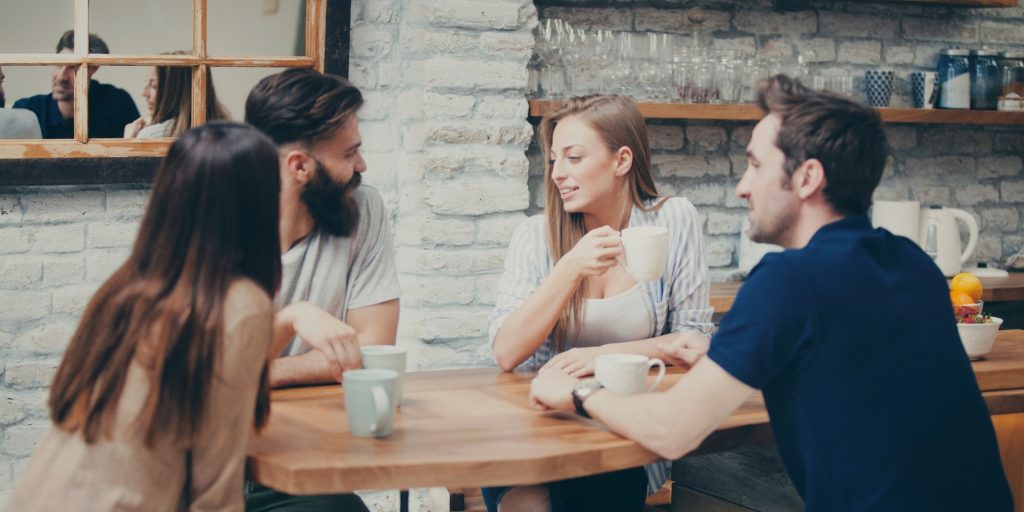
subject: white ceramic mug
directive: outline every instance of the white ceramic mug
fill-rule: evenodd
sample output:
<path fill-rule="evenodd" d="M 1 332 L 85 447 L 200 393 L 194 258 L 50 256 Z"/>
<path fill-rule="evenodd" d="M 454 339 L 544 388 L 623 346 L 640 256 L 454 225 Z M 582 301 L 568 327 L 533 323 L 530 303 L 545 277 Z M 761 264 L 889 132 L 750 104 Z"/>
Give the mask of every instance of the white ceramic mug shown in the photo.
<path fill-rule="evenodd" d="M 346 371 L 343 375 L 344 401 L 346 415 L 351 433 L 356 436 L 365 437 L 386 437 L 392 434 L 399 374 L 395 371 L 379 369 L 356 369 Z"/>
<path fill-rule="evenodd" d="M 595 375 L 599 383 L 606 388 L 620 394 L 632 394 L 653 391 L 663 379 L 665 374 L 665 365 L 663 361 L 657 358 L 649 359 L 645 356 L 636 354 L 605 354 L 595 357 Z M 647 379 L 650 369 L 656 365 L 660 368 L 653 384 L 647 386 Z"/>
<path fill-rule="evenodd" d="M 621 233 L 621 240 L 623 248 L 623 262 L 628 273 L 637 281 L 650 281 L 657 280 L 662 276 L 667 259 L 668 245 L 668 231 L 666 227 L 652 226 L 641 226 L 623 229 Z"/>
<path fill-rule="evenodd" d="M 390 345 L 368 345 L 361 348 L 362 360 L 364 369 L 382 369 L 395 371 L 399 374 L 397 394 L 395 398 L 396 406 L 401 406 L 402 390 L 404 386 L 404 375 L 406 371 L 407 359 L 407 349 Z"/>

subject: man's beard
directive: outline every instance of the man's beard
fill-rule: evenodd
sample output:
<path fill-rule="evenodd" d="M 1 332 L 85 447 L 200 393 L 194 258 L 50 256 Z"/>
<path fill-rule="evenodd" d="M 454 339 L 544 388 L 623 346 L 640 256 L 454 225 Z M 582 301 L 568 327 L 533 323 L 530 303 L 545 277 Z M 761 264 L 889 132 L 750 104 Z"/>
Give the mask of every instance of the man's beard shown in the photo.
<path fill-rule="evenodd" d="M 59 93 L 55 90 L 53 90 L 52 95 L 55 101 L 72 101 L 74 98 L 74 86 L 68 81 L 56 81 L 54 84 L 55 88 L 58 85 L 62 87 L 65 91 L 64 93 Z"/>
<path fill-rule="evenodd" d="M 337 182 L 330 177 L 327 170 L 319 160 L 314 159 L 318 168 L 301 193 L 301 199 L 308 209 L 316 224 L 334 236 L 350 236 L 358 225 L 359 215 L 358 205 L 353 193 L 361 181 L 360 173 L 354 173 L 351 179 L 346 183 Z"/>

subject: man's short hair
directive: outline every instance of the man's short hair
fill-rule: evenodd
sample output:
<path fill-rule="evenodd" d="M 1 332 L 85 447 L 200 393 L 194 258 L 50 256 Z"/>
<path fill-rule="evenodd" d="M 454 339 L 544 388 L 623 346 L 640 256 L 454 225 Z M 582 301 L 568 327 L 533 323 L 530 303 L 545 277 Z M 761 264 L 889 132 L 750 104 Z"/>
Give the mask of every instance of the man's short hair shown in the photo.
<path fill-rule="evenodd" d="M 765 113 L 779 115 L 781 123 L 775 144 L 785 155 L 784 169 L 789 176 L 805 161 L 812 158 L 820 161 L 824 169 L 827 184 L 824 190 L 825 196 L 837 213 L 845 216 L 866 214 L 871 204 L 871 197 L 881 178 L 889 152 L 884 126 L 877 111 L 846 97 L 827 92 L 811 91 L 798 82 L 784 75 L 778 75 L 761 82 L 757 92 L 757 103 Z"/>
<path fill-rule="evenodd" d="M 298 142 L 311 145 L 327 139 L 353 117 L 363 103 L 362 93 L 346 79 L 337 75 L 324 74 L 308 69 L 291 69 L 262 79 L 249 94 L 245 107 L 245 121 L 265 133 L 278 145 Z"/>
<path fill-rule="evenodd" d="M 93 54 L 110 54 L 109 48 L 103 39 L 94 34 L 90 33 L 88 44 L 88 53 Z M 58 42 L 56 48 L 56 53 L 59 53 L 66 48 L 74 51 L 74 37 L 75 31 L 72 29 L 63 33 Z"/>

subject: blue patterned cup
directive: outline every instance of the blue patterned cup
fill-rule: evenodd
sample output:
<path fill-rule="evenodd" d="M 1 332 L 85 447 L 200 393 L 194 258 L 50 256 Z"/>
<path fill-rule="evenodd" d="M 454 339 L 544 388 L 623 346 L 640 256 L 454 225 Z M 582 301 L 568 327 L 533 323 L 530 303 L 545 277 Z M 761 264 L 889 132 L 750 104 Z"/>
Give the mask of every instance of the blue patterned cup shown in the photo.
<path fill-rule="evenodd" d="M 869 104 L 873 107 L 889 107 L 895 77 L 894 71 L 888 70 L 868 70 L 865 74 L 865 91 Z"/>
<path fill-rule="evenodd" d="M 911 79 L 913 106 L 916 108 L 933 109 L 938 96 L 937 77 L 937 72 L 914 72 L 910 74 Z"/>

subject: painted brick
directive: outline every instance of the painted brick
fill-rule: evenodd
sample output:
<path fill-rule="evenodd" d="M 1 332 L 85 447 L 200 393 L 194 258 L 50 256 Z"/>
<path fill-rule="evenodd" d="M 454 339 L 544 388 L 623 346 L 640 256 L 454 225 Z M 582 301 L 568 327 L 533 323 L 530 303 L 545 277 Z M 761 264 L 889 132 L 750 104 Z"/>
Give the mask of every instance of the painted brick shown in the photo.
<path fill-rule="evenodd" d="M 819 13 L 819 32 L 824 35 L 832 37 L 868 37 L 880 39 L 892 39 L 896 37 L 899 31 L 899 19 L 888 16 L 876 16 L 829 11 L 823 11 Z"/>
<path fill-rule="evenodd" d="M 814 11 L 787 12 L 783 13 L 773 12 L 739 11 L 734 15 L 734 25 L 738 30 L 761 35 L 778 34 L 788 34 L 793 35 L 817 33 L 818 25 Z"/>
<path fill-rule="evenodd" d="M 134 242 L 138 229 L 139 224 L 136 222 L 128 223 L 90 223 L 87 225 L 88 239 L 88 246 L 91 248 L 117 248 L 130 247 Z"/>
<path fill-rule="evenodd" d="M 972 170 L 975 166 L 974 158 L 961 156 L 946 156 L 942 157 L 914 158 L 908 158 L 905 163 L 905 167 L 908 174 L 935 177 L 959 177 Z"/>
<path fill-rule="evenodd" d="M 490 151 L 484 154 L 472 155 L 463 150 L 438 149 L 428 152 L 423 165 L 425 173 L 432 177 L 452 177 L 469 174 L 489 174 L 493 173 L 503 177 L 520 178 L 527 176 L 529 171 L 528 167 L 529 163 L 522 151 Z"/>
<path fill-rule="evenodd" d="M 33 229 L 24 227 L 6 227 L 0 229 L 0 254 L 15 254 L 27 252 L 31 249 L 33 241 Z"/>
<path fill-rule="evenodd" d="M 635 8 L 635 30 L 642 32 L 663 32 L 689 34 L 693 33 L 698 27 L 706 34 L 716 31 L 728 30 L 730 26 L 730 16 L 728 12 L 716 10 L 707 10 L 695 8 L 684 11 L 670 10 L 651 8 Z M 693 23 L 692 19 L 702 19 L 700 24 Z"/>
<path fill-rule="evenodd" d="M 894 44 L 886 43 L 883 48 L 883 54 L 885 63 L 892 65 L 911 65 L 914 61 L 914 50 L 913 46 L 900 44 Z"/>
<path fill-rule="evenodd" d="M 74 286 L 61 287 L 53 289 L 53 312 L 56 314 L 70 315 L 76 318 L 82 314 L 88 302 L 97 289 L 97 285 L 78 285 Z"/>
<path fill-rule="evenodd" d="M 361 125 L 366 122 L 386 120 L 393 114 L 394 108 L 394 100 L 391 94 L 387 94 L 379 91 L 362 91 L 364 103 L 358 112 L 358 118 Z M 398 102 L 404 113 L 406 106 L 401 100 L 401 95 Z M 419 101 L 417 105 L 423 102 Z"/>
<path fill-rule="evenodd" d="M 930 69 L 934 69 L 937 64 L 939 53 L 947 45 L 939 44 L 915 44 L 914 49 L 914 66 Z"/>
<path fill-rule="evenodd" d="M 649 125 L 647 127 L 650 148 L 653 150 L 671 150 L 680 149 L 684 146 L 685 138 L 683 128 L 679 126 L 661 125 Z"/>
<path fill-rule="evenodd" d="M 449 277 L 431 277 L 411 275 L 406 274 L 401 277 L 401 284 L 403 292 L 403 306 L 427 306 L 431 307 L 444 306 L 471 305 L 474 300 L 474 284 L 472 279 L 453 279 Z"/>
<path fill-rule="evenodd" d="M 459 246 L 472 244 L 476 230 L 476 224 L 470 220 L 430 218 L 419 215 L 402 217 L 396 230 L 396 239 L 400 245 L 452 245 Z"/>
<path fill-rule="evenodd" d="M 521 211 L 528 207 L 528 191 L 525 179 L 491 178 L 482 177 L 473 179 L 467 177 L 459 180 L 459 195 L 449 194 L 452 189 L 452 184 L 449 180 L 430 178 L 426 181 L 425 201 L 435 214 L 446 215 L 478 215 L 492 213 Z"/>
<path fill-rule="evenodd" d="M 722 199 L 727 193 L 723 184 L 719 183 L 694 183 L 692 184 L 683 184 L 675 194 L 688 199 L 695 205 L 702 206 L 717 206 L 722 204 Z"/>
<path fill-rule="evenodd" d="M 59 361 L 47 361 L 43 362 L 30 362 L 11 364 L 6 365 L 6 370 L 4 374 L 4 384 L 15 389 L 35 389 L 47 386 L 51 381 L 59 364 Z"/>
<path fill-rule="evenodd" d="M 948 205 L 953 203 L 952 196 L 952 191 L 949 187 L 941 186 L 923 186 L 913 188 L 913 197 L 923 205 Z"/>
<path fill-rule="evenodd" d="M 766 37 L 762 36 L 762 42 L 757 52 L 757 57 L 765 59 L 788 59 L 794 56 L 794 47 L 793 43 L 789 38 L 783 37 Z"/>
<path fill-rule="evenodd" d="M 486 217 L 477 221 L 477 226 L 476 241 L 478 246 L 493 245 L 498 245 L 502 247 L 507 247 L 513 233 L 517 226 L 523 222 L 526 218 L 524 214 L 516 212 L 512 214 Z"/>
<path fill-rule="evenodd" d="M 854 41 L 843 41 L 838 44 L 837 61 L 853 64 L 870 65 L 877 65 L 881 63 L 881 45 L 880 41 L 863 40 L 865 41 L 858 40 Z"/>
<path fill-rule="evenodd" d="M 106 192 L 106 207 L 109 215 L 116 218 L 133 218 L 140 217 L 144 214 L 150 193 L 149 188 L 143 189 L 111 189 Z"/>
<path fill-rule="evenodd" d="M 355 18 L 359 22 L 385 23 L 393 23 L 398 21 L 401 8 L 395 0 L 375 0 L 371 2 L 360 2 L 361 8 Z"/>
<path fill-rule="evenodd" d="M 27 194 L 21 197 L 21 203 L 24 209 L 24 222 L 46 222 L 91 220 L 104 217 L 106 213 L 105 202 L 105 193 L 97 191 L 74 191 L 67 193 L 54 193 L 46 192 Z"/>
<path fill-rule="evenodd" d="M 997 261 L 1001 259 L 1003 254 L 1002 245 L 1002 236 L 994 234 L 981 234 L 974 253 L 970 261 Z"/>
<path fill-rule="evenodd" d="M 979 210 L 981 222 L 981 229 L 984 231 L 1015 232 L 1020 226 L 1020 214 L 1016 208 L 1007 207 L 1001 208 L 984 208 Z"/>
<path fill-rule="evenodd" d="M 887 140 L 892 150 L 901 150 L 913 148 L 917 147 L 917 130 L 913 127 L 889 125 L 886 128 Z"/>
<path fill-rule="evenodd" d="M 0 305 L 0 322 L 11 321 L 21 321 L 41 319 L 49 315 L 52 309 L 51 294 L 47 291 L 39 291 L 13 290 L 3 292 L 3 299 Z"/>
<path fill-rule="evenodd" d="M 812 38 L 798 41 L 797 43 L 799 54 L 804 56 L 807 62 L 813 63 L 830 62 L 836 60 L 836 45 L 834 40 L 830 38 Z"/>
<path fill-rule="evenodd" d="M 462 59 L 450 58 L 432 58 L 425 63 L 425 86 L 435 88 L 446 88 L 475 91 L 480 90 L 523 90 L 527 82 L 527 71 L 525 66 L 500 66 L 489 60 Z"/>
<path fill-rule="evenodd" d="M 1024 151 L 1024 131 L 1015 131 L 1017 132 L 999 133 L 994 134 L 994 149 L 997 151 L 1015 151 L 1019 152 Z"/>
<path fill-rule="evenodd" d="M 717 126 L 707 126 L 695 125 L 686 127 L 687 139 L 691 146 L 704 151 L 717 151 L 723 146 L 727 139 L 726 133 L 724 128 Z"/>
<path fill-rule="evenodd" d="M 981 203 L 993 203 L 999 201 L 999 191 L 995 186 L 989 185 L 968 185 L 968 186 L 956 188 L 955 195 L 958 204 L 961 205 L 973 206 Z"/>
<path fill-rule="evenodd" d="M 384 57 L 390 53 L 394 44 L 395 37 L 393 28 L 388 26 L 374 25 L 353 25 L 350 31 L 351 43 L 350 47 L 351 55 L 358 58 L 377 59 Z"/>
<path fill-rule="evenodd" d="M 746 125 L 744 126 L 737 126 L 733 127 L 730 134 L 731 146 L 734 149 L 738 149 L 741 153 L 744 152 L 750 141 L 753 125 Z"/>
<path fill-rule="evenodd" d="M 733 255 L 735 244 L 732 238 L 708 237 L 706 240 L 706 245 L 705 249 L 706 261 L 709 267 L 723 267 L 732 265 L 733 261 Z"/>
<path fill-rule="evenodd" d="M 1019 21 L 1015 22 L 989 21 L 982 21 L 979 27 L 979 35 L 982 42 L 987 43 L 1005 43 L 1015 45 L 1020 45 L 1022 41 L 1022 25 Z"/>
<path fill-rule="evenodd" d="M 348 77 L 352 83 L 361 89 L 367 90 L 374 89 L 378 84 L 378 66 L 376 62 L 353 58 L 350 61 Z"/>
<path fill-rule="evenodd" d="M 22 424 L 10 427 L 5 430 L 0 447 L 0 452 L 15 457 L 27 457 L 33 453 L 41 440 L 50 428 L 48 422 L 41 421 L 27 424 Z"/>
<path fill-rule="evenodd" d="M 982 157 L 977 160 L 979 179 L 998 178 L 1017 176 L 1024 168 L 1022 164 L 1022 160 L 1020 156 L 1007 156 L 1003 157 Z"/>
<path fill-rule="evenodd" d="M 9 225 L 22 224 L 24 217 L 24 209 L 18 197 L 14 195 L 10 195 L 0 194 L 0 226 Z"/>
<path fill-rule="evenodd" d="M 426 118 L 431 119 L 455 117 L 464 117 L 470 114 L 476 101 L 475 96 L 445 94 L 423 93 L 422 97 L 423 105 L 423 114 Z"/>
<path fill-rule="evenodd" d="M 86 258 L 86 279 L 94 281 L 101 281 L 105 280 L 126 261 L 129 254 L 129 249 L 123 249 L 119 250 L 112 250 L 94 251 L 88 254 Z"/>
<path fill-rule="evenodd" d="M 512 96 L 484 96 L 477 103 L 474 117 L 486 119 L 495 118 L 521 119 L 525 118 L 528 112 L 529 105 L 522 97 Z"/>
<path fill-rule="evenodd" d="M 494 306 L 500 278 L 500 274 L 494 274 L 492 275 L 485 275 L 474 277 L 474 293 L 477 304 L 487 306 Z"/>
<path fill-rule="evenodd" d="M 417 2 L 413 5 L 421 10 L 420 14 L 432 25 L 443 27 L 453 27 L 475 29 L 487 29 L 510 30 L 518 28 L 520 21 L 520 10 L 518 4 L 511 2 L 498 2 L 482 0 L 437 0 L 429 2 Z"/>
<path fill-rule="evenodd" d="M 488 322 L 491 312 L 490 308 L 469 308 L 449 309 L 433 308 L 421 315 L 413 315 L 409 322 L 408 331 L 418 339 L 430 343 L 440 340 L 456 338 L 477 338 L 486 336 L 488 328 Z"/>
<path fill-rule="evenodd" d="M 18 334 L 12 346 L 17 351 L 28 354 L 60 355 L 66 348 L 77 326 L 71 322 L 56 320 L 51 320 Z"/>
<path fill-rule="evenodd" d="M 0 427 L 6 427 L 18 423 L 27 417 L 27 411 L 31 409 L 32 405 L 27 403 L 12 396 L 0 396 Z M 6 460 L 0 463 L 0 489 L 7 487 L 3 487 L 4 480 L 3 469 L 6 465 Z M 10 392 L 5 389 L 5 395 Z"/>
<path fill-rule="evenodd" d="M 634 16 L 630 9 L 618 8 L 582 8 L 560 7 L 548 7 L 543 10 L 542 18 L 558 18 L 570 23 L 573 27 L 591 30 L 596 29 L 606 29 L 620 31 L 632 31 Z"/>
<path fill-rule="evenodd" d="M 893 180 L 883 180 L 880 184 L 873 196 L 875 200 L 905 200 L 909 199 L 910 195 L 906 187 L 896 183 L 893 183 Z"/>
<path fill-rule="evenodd" d="M 710 235 L 735 234 L 739 233 L 744 214 L 733 212 L 719 212 L 713 211 L 708 214 L 706 229 L 706 233 Z"/>
<path fill-rule="evenodd" d="M 652 160 L 658 175 L 694 178 L 706 176 L 724 176 L 729 174 L 730 164 L 726 158 L 717 156 L 663 155 L 653 155 Z"/>
<path fill-rule="evenodd" d="M 502 57 L 514 59 L 529 59 L 533 52 L 535 40 L 532 34 L 528 32 L 508 33 L 489 33 L 483 33 L 480 37 L 480 48 L 485 52 Z"/>
<path fill-rule="evenodd" d="M 44 253 L 58 253 L 77 252 L 85 249 L 85 224 L 59 224 L 36 227 L 34 251 Z"/>
<path fill-rule="evenodd" d="M 951 42 L 976 42 L 978 38 L 978 28 L 977 23 L 970 21 L 961 21 L 960 17 L 948 19 L 903 18 L 902 22 L 903 34 L 905 39 Z"/>
<path fill-rule="evenodd" d="M 0 260 L 0 288 L 7 289 L 18 289 L 28 287 L 41 281 L 42 277 L 42 262 L 37 259 L 23 256 L 9 256 Z"/>
<path fill-rule="evenodd" d="M 478 48 L 481 42 L 478 36 L 463 32 L 452 30 L 447 30 L 416 28 L 410 28 L 401 32 L 400 40 L 403 51 L 431 54 L 454 54 L 471 52 Z"/>
<path fill-rule="evenodd" d="M 732 51 L 741 56 L 751 56 L 756 55 L 758 46 L 755 38 L 751 36 L 737 36 L 733 37 L 716 37 L 712 42 L 712 48 L 719 51 Z"/>
<path fill-rule="evenodd" d="M 1011 182 L 1005 181 L 1000 184 L 1001 197 L 1004 202 L 1016 203 L 1020 203 L 1024 202 L 1024 181 L 1017 181 Z"/>
<path fill-rule="evenodd" d="M 953 129 L 925 129 L 922 135 L 922 146 L 950 154 L 991 154 L 993 146 L 993 137 L 991 133 L 982 129 L 951 128 Z"/>

